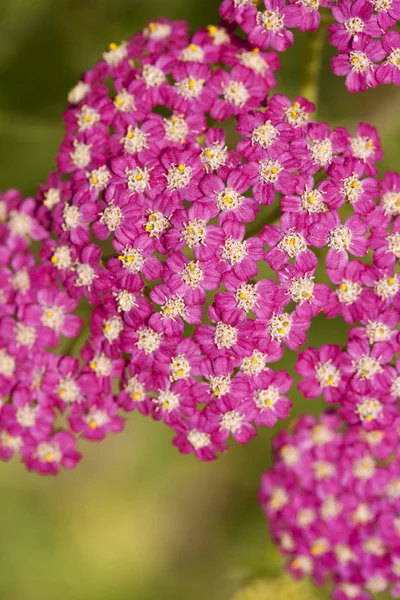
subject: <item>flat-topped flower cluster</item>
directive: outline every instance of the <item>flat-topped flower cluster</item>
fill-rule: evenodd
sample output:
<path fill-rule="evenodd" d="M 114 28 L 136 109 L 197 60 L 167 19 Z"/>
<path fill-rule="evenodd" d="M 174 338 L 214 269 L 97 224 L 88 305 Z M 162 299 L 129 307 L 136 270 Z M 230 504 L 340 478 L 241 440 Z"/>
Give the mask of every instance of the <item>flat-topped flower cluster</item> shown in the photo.
<path fill-rule="evenodd" d="M 239 26 L 248 36 L 248 41 L 256 48 L 283 51 L 294 43 L 293 29 L 304 31 L 314 31 L 329 24 L 330 43 L 341 53 L 332 59 L 332 70 L 335 75 L 346 76 L 346 88 L 352 92 L 364 91 L 368 88 L 390 83 L 400 86 L 400 33 L 396 28 L 400 19 L 400 0 L 264 0 L 260 3 L 249 0 L 223 0 L 220 9 L 220 15 L 230 23 Z"/>
<path fill-rule="evenodd" d="M 287 567 L 294 577 L 311 576 L 318 585 L 333 583 L 335 600 L 367 600 L 379 593 L 390 589 L 392 597 L 398 597 L 400 581 L 400 484 L 398 418 L 390 428 L 367 430 L 355 424 L 343 429 L 343 423 L 336 413 L 325 413 L 319 419 L 309 416 L 302 417 L 291 433 L 281 433 L 273 443 L 277 460 L 273 468 L 263 476 L 260 494 L 260 501 L 270 522 L 273 537 L 287 560 Z"/>

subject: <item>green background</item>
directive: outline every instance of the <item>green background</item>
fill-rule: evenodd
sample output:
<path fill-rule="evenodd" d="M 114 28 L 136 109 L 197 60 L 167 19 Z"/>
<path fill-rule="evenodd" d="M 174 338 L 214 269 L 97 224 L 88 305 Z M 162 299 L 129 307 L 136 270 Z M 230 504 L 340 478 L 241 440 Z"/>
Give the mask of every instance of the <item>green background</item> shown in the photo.
<path fill-rule="evenodd" d="M 264 518 L 257 504 L 256 494 L 260 475 L 270 462 L 270 431 L 264 430 L 245 447 L 234 445 L 228 453 L 213 464 L 200 464 L 192 457 L 180 456 L 170 444 L 170 433 L 165 427 L 135 414 L 129 418 L 125 432 L 98 445 L 86 443 L 83 448 L 85 459 L 75 472 L 67 472 L 56 478 L 43 478 L 27 473 L 16 463 L 0 465 L 0 600 L 173 600 L 228 600 L 235 590 L 250 578 L 279 572 L 280 561 L 268 538 Z M 193 28 L 217 22 L 218 0 L 202 2 L 182 0 L 0 0 L 0 188 L 17 187 L 29 195 L 55 166 L 54 159 L 62 134 L 61 116 L 68 91 L 83 71 L 94 64 L 109 42 L 127 39 L 149 20 L 165 15 L 190 21 Z M 318 116 L 354 130 L 356 122 L 365 121 L 380 127 L 386 154 L 384 168 L 396 169 L 398 152 L 400 90 L 385 86 L 362 95 L 348 95 L 342 78 L 335 78 L 329 70 L 329 51 L 326 47 Z M 298 34 L 295 47 L 283 54 L 278 91 L 293 95 L 298 93 L 304 35 Z M 318 318 L 310 331 L 310 344 L 342 343 L 346 332 L 343 324 Z M 294 414 L 321 409 L 321 402 L 306 402 L 293 392 Z M 286 353 L 282 365 L 291 370 L 294 356 Z"/>

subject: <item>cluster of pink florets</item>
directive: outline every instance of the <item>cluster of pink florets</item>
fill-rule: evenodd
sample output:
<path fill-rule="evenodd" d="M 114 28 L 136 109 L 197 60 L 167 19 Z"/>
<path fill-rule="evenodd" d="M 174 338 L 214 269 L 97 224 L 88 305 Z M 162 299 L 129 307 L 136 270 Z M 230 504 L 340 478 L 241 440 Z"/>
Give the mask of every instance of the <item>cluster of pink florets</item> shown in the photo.
<path fill-rule="evenodd" d="M 207 461 L 226 449 L 229 436 L 243 444 L 256 434 L 255 426 L 270 426 L 289 415 L 292 379 L 286 371 L 275 371 L 268 365 L 281 359 L 285 347 L 298 351 L 305 343 L 312 318 L 321 313 L 354 324 L 346 351 L 330 346 L 300 352 L 296 370 L 304 377 L 300 385 L 307 398 L 324 394 L 328 402 L 339 402 L 344 419 L 368 427 L 388 427 L 397 416 L 396 370 L 390 365 L 399 349 L 397 331 L 400 285 L 394 267 L 400 255 L 400 240 L 396 218 L 400 213 L 400 176 L 388 173 L 381 182 L 375 177 L 382 152 L 375 128 L 361 124 L 354 134 L 309 119 L 315 107 L 304 98 L 266 97 L 276 81 L 271 73 L 278 65 L 275 53 L 256 52 L 224 26 L 211 26 L 188 38 L 185 23 L 160 20 L 121 45 L 111 44 L 100 62 L 71 89 L 65 119 L 66 133 L 57 158 L 58 169 L 39 190 L 35 199 L 24 200 L 13 190 L 1 197 L 2 288 L 0 368 L 1 424 L 0 450 L 5 459 L 18 450 L 29 468 L 54 473 L 62 465 L 72 467 L 79 457 L 74 449 L 76 435 L 95 441 L 123 428 L 121 413 L 135 409 L 170 426 L 179 450 Z M 90 305 L 90 328 L 78 359 L 66 355 L 64 337 L 76 339 L 82 322 L 73 312 L 87 311 Z M 239 141 L 229 150 L 223 126 L 232 116 Z M 40 263 L 37 258 L 37 245 L 29 247 L 27 240 L 40 241 Z M 326 265 L 326 274 L 317 273 L 318 262 Z"/>
<path fill-rule="evenodd" d="M 276 462 L 273 468 L 263 476 L 260 494 L 260 501 L 271 524 L 272 535 L 287 560 L 287 567 L 294 577 L 310 576 L 317 585 L 332 583 L 334 590 L 332 596 L 335 600 L 368 600 L 376 594 L 390 589 L 392 596 L 398 598 L 400 593 L 400 462 L 398 429 L 400 424 L 398 418 L 390 427 L 368 431 L 354 424 L 343 431 L 343 423 L 336 413 L 326 413 L 319 420 L 309 416 L 301 417 L 292 433 L 281 433 L 274 442 Z"/>
<path fill-rule="evenodd" d="M 239 26 L 248 36 L 249 43 L 257 49 L 271 49 L 283 51 L 294 43 L 293 29 L 314 31 L 330 21 L 335 21 L 329 26 L 330 42 L 341 53 L 332 59 L 332 69 L 335 75 L 346 76 L 346 86 L 350 92 L 364 91 L 369 87 L 376 87 L 380 84 L 393 83 L 400 86 L 400 33 L 395 28 L 400 18 L 400 0 L 288 0 L 265 0 L 259 3 L 251 0 L 224 0 L 220 10 L 221 16 L 229 22 Z M 321 18 L 321 9 L 324 11 Z"/>

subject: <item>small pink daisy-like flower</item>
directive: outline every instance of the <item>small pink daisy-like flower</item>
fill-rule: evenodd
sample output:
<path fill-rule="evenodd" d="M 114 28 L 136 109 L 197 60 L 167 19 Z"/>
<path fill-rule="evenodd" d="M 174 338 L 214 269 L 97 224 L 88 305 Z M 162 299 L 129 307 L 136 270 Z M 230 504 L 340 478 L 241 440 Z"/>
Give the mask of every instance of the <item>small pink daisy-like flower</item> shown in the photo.
<path fill-rule="evenodd" d="M 384 50 L 386 51 L 387 55 L 384 62 L 378 67 L 376 75 L 378 81 L 383 84 L 392 83 L 396 85 L 400 85 L 400 33 L 394 30 L 391 30 L 385 34 L 382 41 Z"/>
<path fill-rule="evenodd" d="M 341 400 L 346 388 L 346 379 L 342 370 L 343 356 L 340 346 L 324 344 L 319 350 L 311 347 L 299 353 L 295 368 L 296 372 L 302 377 L 298 387 L 306 398 L 314 398 L 323 395 L 327 403 L 335 403 Z"/>
<path fill-rule="evenodd" d="M 230 73 L 223 70 L 219 70 L 210 78 L 208 87 L 219 97 L 214 103 L 210 111 L 210 115 L 217 120 L 226 120 L 229 116 L 239 114 L 244 112 L 251 108 L 260 106 L 265 99 L 267 89 L 265 83 L 261 77 L 248 69 L 239 65 L 235 65 Z"/>
<path fill-rule="evenodd" d="M 329 26 L 330 38 L 330 43 L 334 46 L 341 52 L 345 52 L 351 49 L 353 41 L 357 41 L 360 34 L 364 33 L 374 37 L 380 37 L 381 31 L 376 18 L 373 14 L 373 8 L 372 3 L 368 0 L 358 0 L 354 2 L 346 0 L 335 6 L 332 7 L 332 13 L 337 23 Z"/>
<path fill-rule="evenodd" d="M 364 91 L 370 87 L 377 87 L 378 83 L 376 76 L 377 63 L 387 56 L 380 40 L 372 40 L 368 35 L 361 33 L 357 40 L 353 40 L 352 48 L 348 53 L 332 58 L 332 70 L 335 75 L 346 75 L 346 86 L 350 92 L 355 92 Z"/>
<path fill-rule="evenodd" d="M 293 381 L 286 371 L 282 370 L 275 373 L 269 369 L 263 371 L 259 376 L 257 380 L 257 386 L 253 390 L 252 401 L 257 414 L 254 420 L 256 425 L 271 427 L 276 423 L 278 419 L 283 419 L 288 417 L 292 403 L 285 395 L 291 388 Z"/>
<path fill-rule="evenodd" d="M 377 15 L 378 24 L 381 29 L 385 31 L 391 27 L 393 27 L 400 18 L 400 4 L 399 0 L 370 0 L 373 6 L 374 11 Z"/>
<path fill-rule="evenodd" d="M 344 157 L 348 157 L 350 156 L 360 161 L 368 176 L 373 176 L 378 173 L 375 163 L 383 159 L 383 154 L 377 129 L 367 124 L 361 123 L 357 127 L 355 136 L 348 139 L 348 145 L 344 152 Z"/>
<path fill-rule="evenodd" d="M 75 450 L 76 440 L 70 433 L 64 431 L 60 431 L 46 441 L 37 441 L 33 439 L 26 442 L 20 449 L 23 462 L 24 462 L 29 470 L 44 474 L 54 475 L 58 473 L 61 467 L 69 469 L 74 468 L 82 456 Z"/>
<path fill-rule="evenodd" d="M 285 21 L 288 26 L 297 28 L 301 31 L 305 31 L 309 30 L 314 31 L 320 26 L 320 17 L 319 8 L 320 4 L 319 0 L 290 0 L 290 4 L 285 8 Z"/>
<path fill-rule="evenodd" d="M 293 33 L 285 28 L 288 24 L 287 11 L 284 0 L 264 0 L 264 6 L 261 10 L 257 10 L 253 7 L 247 7 L 243 12 L 243 17 L 240 22 L 241 27 L 248 35 L 249 42 L 257 48 L 266 48 L 271 47 L 275 50 L 282 51 L 293 44 Z"/>
<path fill-rule="evenodd" d="M 281 218 L 281 227 L 269 225 L 265 226 L 261 234 L 261 238 L 270 248 L 265 255 L 265 259 L 273 270 L 277 270 L 281 268 L 294 258 L 296 262 L 302 257 L 312 265 L 316 265 L 316 257 L 308 247 L 309 224 L 306 213 L 284 213 Z"/>
<path fill-rule="evenodd" d="M 348 261 L 348 253 L 357 256 L 364 256 L 367 252 L 369 243 L 365 236 L 368 230 L 368 225 L 357 215 L 350 216 L 343 225 L 337 212 L 329 211 L 322 216 L 320 221 L 316 224 L 311 226 L 309 238 L 312 245 L 319 248 L 328 246 L 329 248 L 326 259 L 327 269 L 343 268 Z"/>
<path fill-rule="evenodd" d="M 215 428 L 214 424 L 203 415 L 199 413 L 197 413 L 186 421 L 182 420 L 173 425 L 173 429 L 177 432 L 177 436 L 173 439 L 173 443 L 179 450 L 183 454 L 193 453 L 201 460 L 215 460 L 218 452 L 224 451 L 226 447 L 225 443 L 221 441 L 213 441 L 212 434 Z"/>
<path fill-rule="evenodd" d="M 107 396 L 103 398 L 95 398 L 91 399 L 84 405 L 84 409 L 72 406 L 69 422 L 73 431 L 92 441 L 100 441 L 106 436 L 107 432 L 118 433 L 123 429 L 124 421 L 117 413 L 119 407 L 112 396 Z"/>

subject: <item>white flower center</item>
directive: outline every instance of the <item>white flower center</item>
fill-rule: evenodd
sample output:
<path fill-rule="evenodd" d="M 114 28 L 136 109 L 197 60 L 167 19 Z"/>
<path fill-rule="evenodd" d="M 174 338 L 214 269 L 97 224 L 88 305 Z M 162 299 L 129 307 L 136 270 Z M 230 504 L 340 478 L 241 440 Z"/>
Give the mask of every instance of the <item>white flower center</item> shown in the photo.
<path fill-rule="evenodd" d="M 67 97 L 70 104 L 78 104 L 83 101 L 87 94 L 90 90 L 90 85 L 82 81 L 78 81 L 76 85 L 70 90 Z"/>
<path fill-rule="evenodd" d="M 63 307 L 54 305 L 50 307 L 43 307 L 42 310 L 41 323 L 45 326 L 57 332 L 60 330 L 64 322 L 65 315 Z"/>
<path fill-rule="evenodd" d="M 180 404 L 179 395 L 176 394 L 169 390 L 164 390 L 159 393 L 158 397 L 155 401 L 159 406 L 163 408 L 169 413 L 175 409 L 179 408 Z"/>
<path fill-rule="evenodd" d="M 121 224 L 123 220 L 123 214 L 119 206 L 113 205 L 108 205 L 101 214 L 100 222 L 105 224 L 109 231 L 115 231 Z"/>
<path fill-rule="evenodd" d="M 170 379 L 172 382 L 189 377 L 191 369 L 189 362 L 183 354 L 179 354 L 172 358 L 169 366 L 170 372 Z"/>
<path fill-rule="evenodd" d="M 387 192 L 383 195 L 382 200 L 383 208 L 386 215 L 396 216 L 400 215 L 400 192 L 396 192 L 392 191 L 393 192 Z"/>
<path fill-rule="evenodd" d="M 183 238 L 188 246 L 191 248 L 201 245 L 205 245 L 206 232 L 206 228 L 207 224 L 204 220 L 195 219 L 185 224 L 182 233 Z"/>
<path fill-rule="evenodd" d="M 366 455 L 361 458 L 356 460 L 353 467 L 353 475 L 357 478 L 361 480 L 366 481 L 374 476 L 375 470 L 375 464 L 374 459 L 370 456 Z"/>
<path fill-rule="evenodd" d="M 212 170 L 217 170 L 221 166 L 225 165 L 227 159 L 228 151 L 227 147 L 220 145 L 217 141 L 211 146 L 206 147 L 201 151 L 200 159 L 204 166 L 207 171 Z"/>
<path fill-rule="evenodd" d="M 56 391 L 62 400 L 67 403 L 71 403 L 75 402 L 79 399 L 80 395 L 80 390 L 75 380 L 68 376 L 59 381 Z"/>
<path fill-rule="evenodd" d="M 137 167 L 132 170 L 126 169 L 126 182 L 129 189 L 134 192 L 145 192 L 146 188 L 150 188 L 149 180 L 150 178 L 150 170 L 146 168 Z"/>
<path fill-rule="evenodd" d="M 355 173 L 343 180 L 342 188 L 341 189 L 341 193 L 349 203 L 353 205 L 360 197 L 364 193 L 363 185 L 359 178 Z"/>
<path fill-rule="evenodd" d="M 256 406 L 260 409 L 270 408 L 273 409 L 275 404 L 280 398 L 280 393 L 279 389 L 272 385 L 265 389 L 256 391 L 254 398 Z"/>
<path fill-rule="evenodd" d="M 91 152 L 92 144 L 86 144 L 83 142 L 79 142 L 76 140 L 73 141 L 74 149 L 69 154 L 72 164 L 78 168 L 82 169 L 86 168 L 89 164 L 91 160 Z"/>
<path fill-rule="evenodd" d="M 358 415 L 361 421 L 365 421 L 369 422 L 375 419 L 382 417 L 383 411 L 383 407 L 380 401 L 374 398 L 364 398 L 361 402 L 357 404 L 354 412 Z"/>
<path fill-rule="evenodd" d="M 398 293 L 399 289 L 399 281 L 397 275 L 390 277 L 385 277 L 375 282 L 374 288 L 373 288 L 375 292 L 381 299 L 385 299 L 390 298 L 394 296 Z"/>
<path fill-rule="evenodd" d="M 331 360 L 326 361 L 328 362 L 322 363 L 318 363 L 315 367 L 316 378 L 321 388 L 332 387 L 338 387 L 341 377 L 340 371 L 337 367 L 332 364 Z"/>
<path fill-rule="evenodd" d="M 87 415 L 84 416 L 84 421 L 88 424 L 91 429 L 94 429 L 105 426 L 110 420 L 108 415 L 106 411 L 98 409 L 92 408 Z"/>
<path fill-rule="evenodd" d="M 309 118 L 308 114 L 306 113 L 304 108 L 300 104 L 299 102 L 294 102 L 290 107 L 285 110 L 284 115 L 284 120 L 291 125 L 295 127 L 299 127 L 304 125 L 308 122 Z"/>
<path fill-rule="evenodd" d="M 373 344 L 377 342 L 386 341 L 390 338 L 391 333 L 391 329 L 383 323 L 378 321 L 369 321 L 365 328 L 365 332 L 368 338 L 370 344 Z"/>
<path fill-rule="evenodd" d="M 299 0 L 300 3 L 310 12 L 314 11 L 319 9 L 319 0 Z"/>
<path fill-rule="evenodd" d="M 164 118 L 164 124 L 165 136 L 167 140 L 172 141 L 184 143 L 185 142 L 185 138 L 189 130 L 188 126 L 185 121 L 182 115 L 174 116 L 170 118 Z"/>
<path fill-rule="evenodd" d="M 85 131 L 93 127 L 99 122 L 101 118 L 99 113 L 93 108 L 87 105 L 83 105 L 80 112 L 76 113 L 78 128 L 79 132 Z"/>
<path fill-rule="evenodd" d="M 144 225 L 144 230 L 148 233 L 150 237 L 154 237 L 159 238 L 164 231 L 169 228 L 169 221 L 161 212 L 148 210 L 148 216 L 147 221 Z"/>
<path fill-rule="evenodd" d="M 395 48 L 389 55 L 386 60 L 386 62 L 392 65 L 398 69 L 399 71 L 400 69 L 400 48 Z"/>
<path fill-rule="evenodd" d="M 32 223 L 30 215 L 25 213 L 14 210 L 10 212 L 10 216 L 8 225 L 12 235 L 19 236 L 25 236 L 30 234 L 31 230 Z"/>
<path fill-rule="evenodd" d="M 66 269 L 70 269 L 72 266 L 71 248 L 68 246 L 59 246 L 54 252 L 51 258 L 52 263 L 56 268 L 61 270 Z"/>
<path fill-rule="evenodd" d="M 211 438 L 209 434 L 195 430 L 191 430 L 187 435 L 188 440 L 195 450 L 198 450 L 208 446 L 211 442 Z"/>
<path fill-rule="evenodd" d="M 136 307 L 137 307 L 137 303 L 134 294 L 126 290 L 120 290 L 115 296 L 118 306 L 118 312 L 127 312 L 131 310 Z"/>
<path fill-rule="evenodd" d="M 331 163 L 333 154 L 333 150 L 332 143 L 329 138 L 326 138 L 322 140 L 313 140 L 309 142 L 309 148 L 311 156 L 313 162 L 322 166 L 323 164 Z"/>
<path fill-rule="evenodd" d="M 340 226 L 332 230 L 329 235 L 327 243 L 328 243 L 328 246 L 333 248 L 339 252 L 349 250 L 352 239 L 352 232 L 348 227 L 344 225 L 340 225 Z"/>
<path fill-rule="evenodd" d="M 280 450 L 280 454 L 283 461 L 287 466 L 292 466 L 298 463 L 301 457 L 300 451 L 295 446 L 289 445 L 284 445 Z"/>
<path fill-rule="evenodd" d="M 179 94 L 186 100 L 190 99 L 194 99 L 198 97 L 201 93 L 203 89 L 205 83 L 205 79 L 196 79 L 192 77 L 184 78 L 181 82 L 176 82 L 175 85 Z"/>
<path fill-rule="evenodd" d="M 238 53 L 237 57 L 242 65 L 250 69 L 257 74 L 264 76 L 269 67 L 267 62 L 259 53 L 257 48 L 252 51 L 243 51 Z"/>
<path fill-rule="evenodd" d="M 106 377 L 110 376 L 112 367 L 112 363 L 111 359 L 107 357 L 104 353 L 100 353 L 102 354 L 95 355 L 90 363 L 90 368 L 94 371 L 96 375 Z"/>
<path fill-rule="evenodd" d="M 300 306 L 304 304 L 304 302 L 309 301 L 313 298 L 314 285 L 314 277 L 310 277 L 305 274 L 303 277 L 292 279 L 289 289 L 289 293 L 293 301 L 300 305 Z"/>
<path fill-rule="evenodd" d="M 60 463 L 62 459 L 62 453 L 59 448 L 57 444 L 54 444 L 46 442 L 41 442 L 37 447 L 36 452 L 36 456 L 40 462 L 53 462 Z"/>
<path fill-rule="evenodd" d="M 14 451 L 18 451 L 21 447 L 23 443 L 21 437 L 19 436 L 13 436 L 8 433 L 4 431 L 0 432 L 0 445 L 6 448 L 10 449 Z"/>
<path fill-rule="evenodd" d="M 172 31 L 170 25 L 166 23 L 150 22 L 148 26 L 144 29 L 143 33 L 145 37 L 151 40 L 155 41 L 159 41 L 163 40 L 167 38 L 171 35 Z"/>
<path fill-rule="evenodd" d="M 268 322 L 267 327 L 268 327 L 268 331 L 272 339 L 273 340 L 277 339 L 279 341 L 286 337 L 290 332 L 292 324 L 292 319 L 291 315 L 287 313 L 281 314 L 274 314 Z"/>
<path fill-rule="evenodd" d="M 392 5 L 392 0 L 371 0 L 372 3 L 375 11 L 382 11 L 386 12 L 391 9 Z"/>
<path fill-rule="evenodd" d="M 145 353 L 147 354 L 151 354 L 158 350 L 160 346 L 163 333 L 158 333 L 149 327 L 143 327 L 138 330 L 138 340 L 136 343 L 137 347 Z"/>
<path fill-rule="evenodd" d="M 118 258 L 122 263 L 123 267 L 130 273 L 137 273 L 141 271 L 145 262 L 145 259 L 142 254 L 142 250 L 137 248 L 126 246 L 118 257 Z"/>
<path fill-rule="evenodd" d="M 365 161 L 369 159 L 374 153 L 375 149 L 373 141 L 369 138 L 365 136 L 357 136 L 350 139 L 350 144 L 353 155 L 357 158 L 359 158 Z"/>
<path fill-rule="evenodd" d="M 323 520 L 329 520 L 338 516 L 342 510 L 341 504 L 337 501 L 335 497 L 329 494 L 323 501 L 320 509 L 320 513 Z"/>
<path fill-rule="evenodd" d="M 90 287 L 94 279 L 98 277 L 95 271 L 89 264 L 85 263 L 77 264 L 76 269 L 77 278 L 75 282 L 75 286 L 79 287 L 83 286 Z"/>
<path fill-rule="evenodd" d="M 229 349 L 237 343 L 238 332 L 236 328 L 229 324 L 224 323 L 220 320 L 215 327 L 214 336 L 214 342 L 218 349 L 223 349 L 221 348 Z"/>
<path fill-rule="evenodd" d="M 258 12 L 256 18 L 257 23 L 262 27 L 262 29 L 268 32 L 275 32 L 280 31 L 283 27 L 284 20 L 284 16 L 280 14 L 279 10 L 267 10 L 262 12 Z"/>
<path fill-rule="evenodd" d="M 235 298 L 237 305 L 239 308 L 248 312 L 251 310 L 256 303 L 258 298 L 258 294 L 257 289 L 255 284 L 244 284 L 243 282 L 235 292 Z"/>
<path fill-rule="evenodd" d="M 367 503 L 362 503 L 357 506 L 357 509 L 353 512 L 352 517 L 352 521 L 356 524 L 365 524 L 369 522 L 373 519 L 373 515 Z M 363 468 L 361 465 L 361 471 L 363 471 L 368 462 L 366 462 Z M 367 470 L 370 468 L 368 466 Z"/>
<path fill-rule="evenodd" d="M 247 242 L 234 239 L 230 236 L 225 242 L 222 248 L 222 258 L 228 262 L 233 266 L 238 263 L 242 261 L 247 255 Z"/>
<path fill-rule="evenodd" d="M 316 517 L 315 511 L 311 509 L 307 508 L 303 508 L 305 509 L 300 509 L 297 514 L 297 525 L 301 528 L 306 528 L 310 526 L 314 521 Z"/>
<path fill-rule="evenodd" d="M 351 51 L 349 55 L 349 59 L 351 68 L 354 72 L 358 73 L 362 73 L 371 68 L 372 64 L 370 60 L 366 54 L 360 51 Z"/>
<path fill-rule="evenodd" d="M 127 91 L 126 89 L 122 89 L 116 96 L 114 100 L 114 104 L 115 108 L 121 112 L 126 113 L 130 112 L 136 108 L 134 96 Z"/>
<path fill-rule="evenodd" d="M 11 283 L 14 289 L 22 293 L 26 293 L 30 288 L 30 278 L 28 272 L 25 267 L 21 269 L 21 270 L 14 274 L 12 278 Z"/>
<path fill-rule="evenodd" d="M 137 376 L 131 376 L 127 381 L 124 387 L 125 392 L 131 397 L 131 399 L 137 402 L 141 402 L 145 400 L 145 390 L 143 384 L 138 380 Z"/>
<path fill-rule="evenodd" d="M 118 316 L 114 315 L 103 322 L 103 334 L 109 343 L 111 343 L 117 339 L 118 339 L 120 335 L 124 328 L 122 319 Z"/>
<path fill-rule="evenodd" d="M 343 280 L 336 290 L 336 293 L 340 302 L 344 304 L 349 305 L 355 302 L 361 293 L 362 291 L 362 286 L 359 284 L 350 280 Z"/>
<path fill-rule="evenodd" d="M 191 180 L 192 172 L 192 168 L 184 164 L 177 165 L 171 165 L 166 175 L 167 181 L 167 189 L 180 189 L 184 188 L 188 186 Z"/>
<path fill-rule="evenodd" d="M 352 362 L 354 368 L 355 368 L 357 376 L 362 379 L 371 379 L 378 373 L 382 372 L 382 367 L 378 361 L 371 356 L 366 355 L 362 355 L 359 359 Z"/>
<path fill-rule="evenodd" d="M 145 64 L 142 69 L 142 77 L 145 84 L 147 88 L 159 87 L 166 81 L 166 77 L 163 71 L 154 65 Z"/>
<path fill-rule="evenodd" d="M 216 200 L 217 208 L 222 211 L 228 211 L 228 212 L 236 210 L 242 203 L 244 199 L 244 197 L 234 190 L 230 188 L 226 188 L 216 194 Z"/>
<path fill-rule="evenodd" d="M 269 501 L 269 507 L 272 509 L 277 511 L 284 507 L 289 501 L 289 497 L 285 489 L 281 487 L 276 487 L 271 490 Z"/>
<path fill-rule="evenodd" d="M 57 188 L 49 188 L 44 194 L 44 198 L 43 203 L 46 207 L 48 210 L 52 210 L 56 204 L 57 205 L 61 200 L 61 194 L 59 189 Z"/>
<path fill-rule="evenodd" d="M 244 420 L 244 416 L 237 411 L 233 410 L 228 412 L 223 415 L 220 421 L 220 428 L 228 431 L 234 433 L 240 429 Z"/>
<path fill-rule="evenodd" d="M 63 221 L 62 228 L 67 231 L 77 228 L 80 223 L 81 219 L 81 212 L 77 206 L 65 204 L 63 211 Z"/>
<path fill-rule="evenodd" d="M 313 428 L 311 432 L 311 439 L 314 445 L 318 446 L 322 446 L 332 441 L 334 437 L 334 432 L 327 427 L 321 424 L 316 424 Z M 332 385 L 333 381 L 332 383 L 327 385 Z"/>
<path fill-rule="evenodd" d="M 386 239 L 388 243 L 388 251 L 393 253 L 396 257 L 396 258 L 400 258 L 400 234 L 398 231 L 387 236 Z"/>
<path fill-rule="evenodd" d="M 176 294 L 176 295 L 168 299 L 161 308 L 161 316 L 163 319 L 168 318 L 174 320 L 178 317 L 184 318 L 185 314 L 186 308 L 185 302 L 182 296 Z"/>
<path fill-rule="evenodd" d="M 103 58 L 109 65 L 114 66 L 118 66 L 127 56 L 127 42 L 123 42 L 119 45 L 113 43 L 109 44 L 109 50 L 103 53 Z"/>
<path fill-rule="evenodd" d="M 0 374 L 6 377 L 12 377 L 14 373 L 15 367 L 15 359 L 7 353 L 7 352 L 3 347 L 0 351 Z"/>
<path fill-rule="evenodd" d="M 214 396 L 218 398 L 225 395 L 225 394 L 229 393 L 231 386 L 231 379 L 229 375 L 222 375 L 218 376 L 211 376 L 209 381 L 210 389 Z"/>
<path fill-rule="evenodd" d="M 185 62 L 203 62 L 205 54 L 203 49 L 199 46 L 192 43 L 181 51 L 181 60 Z"/>
<path fill-rule="evenodd" d="M 144 132 L 138 127 L 133 128 L 132 125 L 129 125 L 125 136 L 119 140 L 121 144 L 123 144 L 125 151 L 130 154 L 134 154 L 140 152 L 144 149 L 146 149 L 149 147 L 147 143 L 148 134 Z"/>
<path fill-rule="evenodd" d="M 326 212 L 327 208 L 324 202 L 324 198 L 322 193 L 319 190 L 316 189 L 312 190 L 308 190 L 303 193 L 301 197 L 301 205 L 302 209 L 308 212 L 309 214 L 314 213 L 319 213 Z"/>
<path fill-rule="evenodd" d="M 317 481 L 326 480 L 333 476 L 336 471 L 335 466 L 331 462 L 319 460 L 312 463 L 312 466 L 314 473 L 315 478 Z"/>
<path fill-rule="evenodd" d="M 259 161 L 258 165 L 258 169 L 260 180 L 264 183 L 274 183 L 277 181 L 279 174 L 284 168 L 278 160 L 267 159 L 263 161 Z"/>
<path fill-rule="evenodd" d="M 344 24 L 346 31 L 352 36 L 354 36 L 364 31 L 364 22 L 358 17 L 353 17 L 349 19 L 348 19 Z"/>
<path fill-rule="evenodd" d="M 272 125 L 270 121 L 266 121 L 263 125 L 260 125 L 253 130 L 252 135 L 252 145 L 256 144 L 260 145 L 263 149 L 267 149 L 275 140 L 279 133 L 277 129 Z"/>
<path fill-rule="evenodd" d="M 223 88 L 223 96 L 226 101 L 236 107 L 242 108 L 246 103 L 250 96 L 249 92 L 243 83 L 236 81 L 232 80 Z"/>
<path fill-rule="evenodd" d="M 392 383 L 390 393 L 393 395 L 400 397 L 400 376 L 396 378 L 395 378 Z"/>
<path fill-rule="evenodd" d="M 251 356 L 243 358 L 240 368 L 240 370 L 246 374 L 251 375 L 258 375 L 265 369 L 267 357 L 268 356 L 257 350 L 254 350 Z"/>
<path fill-rule="evenodd" d="M 192 289 L 196 289 L 200 284 L 204 277 L 203 272 L 201 265 L 198 261 L 190 261 L 186 266 L 180 273 L 182 280 Z"/>
<path fill-rule="evenodd" d="M 280 241 L 277 246 L 280 250 L 286 253 L 289 258 L 293 258 L 296 257 L 303 252 L 307 251 L 307 244 L 305 239 L 302 234 L 293 230 L 284 235 L 284 237 Z"/>
<path fill-rule="evenodd" d="M 34 344 L 36 339 L 36 330 L 32 327 L 26 326 L 21 323 L 17 323 L 14 330 L 16 336 L 17 344 L 31 348 Z"/>

